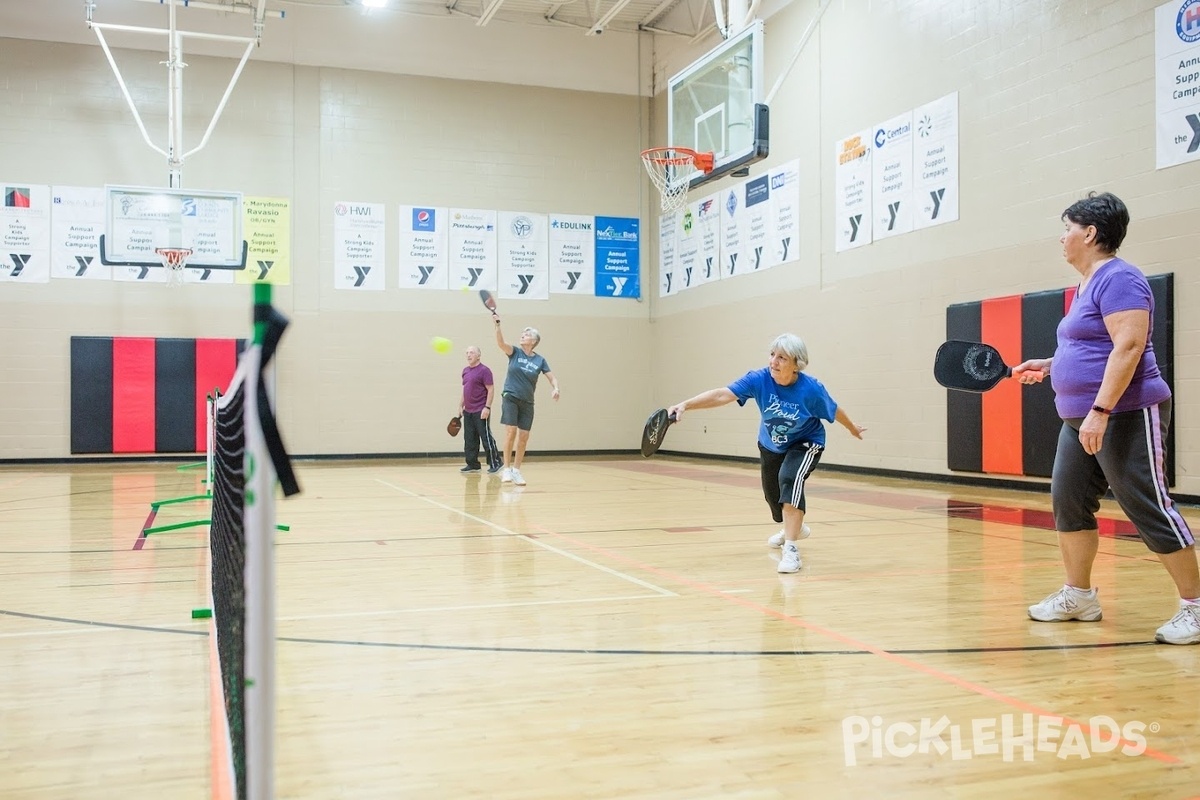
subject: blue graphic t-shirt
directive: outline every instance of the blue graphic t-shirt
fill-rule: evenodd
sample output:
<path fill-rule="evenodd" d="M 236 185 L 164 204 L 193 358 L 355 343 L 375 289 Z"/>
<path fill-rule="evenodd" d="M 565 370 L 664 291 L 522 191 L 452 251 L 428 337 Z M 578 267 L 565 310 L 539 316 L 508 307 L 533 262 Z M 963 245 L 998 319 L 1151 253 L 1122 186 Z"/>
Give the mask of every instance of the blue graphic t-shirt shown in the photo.
<path fill-rule="evenodd" d="M 811 442 L 825 446 L 825 429 L 822 420 L 834 422 L 837 405 L 819 381 L 801 372 L 796 382 L 788 386 L 783 386 L 774 381 L 767 368 L 751 371 L 728 386 L 742 406 L 752 397 L 759 407 L 762 418 L 758 440 L 763 447 L 773 452 L 783 453 L 798 442 Z"/>
<path fill-rule="evenodd" d="M 512 396 L 519 400 L 533 403 L 537 382 L 541 373 L 550 372 L 550 367 L 544 358 L 539 354 L 526 355 L 522 348 L 515 345 L 509 357 L 509 364 L 503 389 L 503 394 Z"/>

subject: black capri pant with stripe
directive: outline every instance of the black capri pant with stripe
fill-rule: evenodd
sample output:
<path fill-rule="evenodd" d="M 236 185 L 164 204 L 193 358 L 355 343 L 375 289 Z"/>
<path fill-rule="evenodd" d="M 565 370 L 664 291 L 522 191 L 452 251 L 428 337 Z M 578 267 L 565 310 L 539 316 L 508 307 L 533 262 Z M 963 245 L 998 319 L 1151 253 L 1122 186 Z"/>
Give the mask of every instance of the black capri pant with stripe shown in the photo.
<path fill-rule="evenodd" d="M 824 449 L 822 445 L 810 442 L 798 442 L 784 453 L 776 453 L 765 448 L 759 443 L 761 479 L 765 499 L 771 509 L 775 523 L 783 523 L 783 504 L 791 505 L 804 512 L 806 508 L 804 485 L 807 478 L 814 470 Z"/>
<path fill-rule="evenodd" d="M 1094 455 L 1086 454 L 1077 435 L 1083 419 L 1066 419 L 1060 431 L 1052 476 L 1052 497 L 1056 529 L 1063 533 L 1096 529 L 1100 500 L 1110 487 L 1119 505 L 1137 529 L 1140 537 L 1152 553 L 1169 554 L 1194 544 L 1193 535 L 1168 493 L 1165 471 L 1165 442 L 1172 411 L 1172 401 L 1168 399 L 1159 405 L 1145 409 L 1111 414 L 1100 451 Z"/>

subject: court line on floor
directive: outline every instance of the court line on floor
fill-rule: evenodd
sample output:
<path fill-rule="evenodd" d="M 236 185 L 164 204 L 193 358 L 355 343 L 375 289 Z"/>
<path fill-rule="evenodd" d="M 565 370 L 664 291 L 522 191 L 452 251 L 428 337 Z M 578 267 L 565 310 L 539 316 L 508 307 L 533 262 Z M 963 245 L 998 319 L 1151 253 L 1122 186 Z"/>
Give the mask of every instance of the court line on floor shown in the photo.
<path fill-rule="evenodd" d="M 716 587 L 626 557 L 534 524 L 535 528 L 548 535 L 693 589 L 802 629 L 845 644 L 857 650 L 862 650 L 899 666 L 1022 711 L 1048 718 L 1057 718 L 1076 726 L 1091 738 L 1101 731 L 1085 723 L 1062 714 L 1053 713 L 1027 702 L 887 650 L 750 600 L 731 595 Z M 1175 756 L 1146 747 L 1141 754 L 1166 764 L 1179 764 L 1183 761 Z M 1103 730 L 1100 740 L 1136 749 L 1142 745 L 1117 736 L 1113 737 Z"/>
<path fill-rule="evenodd" d="M 677 593 L 581 557 L 575 554 L 548 544 L 534 537 L 513 531 L 488 520 L 419 494 L 380 478 L 374 478 L 377 482 L 422 501 L 481 524 L 504 534 L 517 537 L 546 550 L 589 567 L 650 590 L 664 596 L 679 597 Z"/>
<path fill-rule="evenodd" d="M 849 650 L 820 650 L 802 649 L 766 650 L 660 650 L 625 648 L 569 648 L 439 644 L 338 639 L 289 636 L 276 636 L 276 642 L 283 642 L 407 650 L 579 655 L 722 656 L 758 657 L 767 656 L 821 656 L 872 655 L 873 651 L 861 649 Z M 149 624 L 141 625 L 62 617 L 0 609 L 0 615 L 79 626 L 74 628 L 0 634 L 0 639 L 121 631 L 208 636 L 209 620 L 193 620 L 170 624 Z M 949 655 L 1017 652 L 1094 650 L 1133 647 L 1162 647 L 1153 641 L 1138 641 L 989 647 L 896 649 L 889 651 L 894 654 L 917 655 Z M 651 599 L 660 595 L 646 595 L 640 597 Z M 187 630 L 192 627 L 202 627 L 204 630 Z M 284 616 L 283 620 L 299 619 Z"/>

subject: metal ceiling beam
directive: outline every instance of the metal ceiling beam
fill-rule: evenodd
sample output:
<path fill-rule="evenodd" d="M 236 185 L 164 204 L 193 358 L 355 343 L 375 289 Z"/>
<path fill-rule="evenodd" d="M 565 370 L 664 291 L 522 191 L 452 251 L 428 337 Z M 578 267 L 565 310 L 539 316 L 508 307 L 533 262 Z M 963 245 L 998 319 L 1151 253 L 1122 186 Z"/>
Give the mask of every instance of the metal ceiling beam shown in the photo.
<path fill-rule="evenodd" d="M 650 26 L 660 17 L 677 5 L 682 0 L 663 0 L 659 5 L 639 21 L 639 27 Z"/>
<path fill-rule="evenodd" d="M 476 25 L 481 27 L 486 25 L 491 20 L 502 5 L 505 0 L 491 0 L 476 23 Z"/>
<path fill-rule="evenodd" d="M 242 2 L 227 3 L 217 2 L 207 2 L 203 0 L 188 0 L 188 2 L 180 4 L 186 7 L 193 7 L 208 10 L 237 13 L 253 15 L 256 21 L 260 21 L 267 16 L 283 19 L 286 13 L 281 10 L 266 10 L 266 0 L 259 0 L 257 11 L 248 3 Z M 140 1 L 163 5 L 162 0 L 142 0 Z"/>
<path fill-rule="evenodd" d="M 614 4 L 593 26 L 587 33 L 588 36 L 597 35 L 601 34 L 609 23 L 632 1 L 630 0 L 618 0 Z"/>

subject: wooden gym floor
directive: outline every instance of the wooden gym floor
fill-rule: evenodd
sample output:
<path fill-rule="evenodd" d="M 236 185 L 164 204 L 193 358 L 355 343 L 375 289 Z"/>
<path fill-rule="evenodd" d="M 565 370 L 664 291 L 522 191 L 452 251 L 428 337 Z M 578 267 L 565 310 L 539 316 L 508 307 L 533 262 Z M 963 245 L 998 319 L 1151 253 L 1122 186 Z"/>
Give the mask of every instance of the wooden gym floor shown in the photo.
<path fill-rule="evenodd" d="M 277 795 L 282 798 L 962 798 L 1197 797 L 1200 790 L 1200 648 L 1155 645 L 1154 630 L 1177 610 L 1167 574 L 1110 505 L 1095 574 L 1106 614 L 1100 623 L 1034 624 L 1024 610 L 1063 582 L 1046 495 L 861 478 L 819 469 L 808 485 L 811 538 L 802 543 L 802 573 L 780 577 L 765 539 L 773 532 L 754 465 L 677 459 L 533 460 L 526 465 L 527 487 L 501 486 L 497 476 L 458 474 L 459 461 L 300 462 L 304 495 L 278 504 L 278 518 L 292 529 L 278 535 Z M 205 798 L 209 782 L 207 624 L 189 617 L 205 600 L 205 527 L 139 538 L 151 501 L 199 491 L 199 473 L 158 464 L 0 468 L 0 798 Z M 204 516 L 207 503 L 164 506 L 155 525 Z M 1184 509 L 1196 529 L 1200 512 Z"/>

